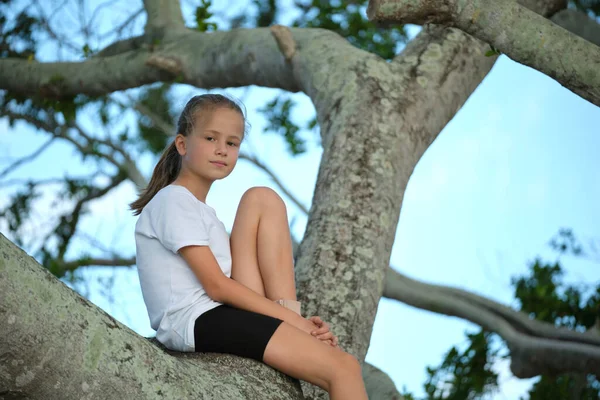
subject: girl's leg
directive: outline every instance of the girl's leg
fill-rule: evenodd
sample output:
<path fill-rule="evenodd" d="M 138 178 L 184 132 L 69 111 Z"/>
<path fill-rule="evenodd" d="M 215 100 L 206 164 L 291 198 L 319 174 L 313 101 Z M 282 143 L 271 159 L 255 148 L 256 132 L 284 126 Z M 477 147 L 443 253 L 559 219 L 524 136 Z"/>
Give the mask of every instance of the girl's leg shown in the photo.
<path fill-rule="evenodd" d="M 232 267 L 232 278 L 271 300 L 287 299 L 296 300 L 296 293 L 293 266 L 292 246 L 285 205 L 280 197 L 271 188 L 257 187 L 247 191 L 242 198 L 239 205 L 231 235 Z M 288 324 L 283 321 L 272 336 L 264 352 L 263 362 L 291 376 L 314 384 L 328 391 L 332 400 L 347 399 L 366 400 L 367 397 L 362 377 L 360 365 L 354 357 L 337 348 L 327 345 L 316 338 Z"/>
<path fill-rule="evenodd" d="M 232 270 L 232 278 L 260 294 L 272 300 L 287 299 L 296 301 L 296 292 L 293 266 L 292 244 L 288 224 L 286 207 L 282 199 L 271 189 L 264 187 L 255 187 L 250 189 L 243 195 L 238 208 L 231 234 Z"/>
<path fill-rule="evenodd" d="M 319 340 L 288 324 L 283 321 L 277 329 L 268 343 L 262 360 L 267 364 L 293 377 L 312 383 L 328 391 L 332 400 L 346 399 L 351 400 L 368 400 L 362 376 L 360 364 L 353 356 L 337 348 L 322 344 Z"/>

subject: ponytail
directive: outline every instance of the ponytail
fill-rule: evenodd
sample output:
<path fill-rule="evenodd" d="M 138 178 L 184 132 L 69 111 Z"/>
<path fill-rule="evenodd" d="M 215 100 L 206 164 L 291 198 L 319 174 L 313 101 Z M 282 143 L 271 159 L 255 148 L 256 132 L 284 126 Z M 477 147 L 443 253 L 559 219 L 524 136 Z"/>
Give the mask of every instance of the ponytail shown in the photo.
<path fill-rule="evenodd" d="M 181 157 L 178 152 L 174 142 L 172 142 L 170 146 L 164 151 L 153 172 L 152 177 L 148 185 L 140 195 L 138 199 L 130 204 L 130 209 L 134 210 L 134 215 L 139 215 L 143 209 L 147 204 L 156 194 L 160 190 L 173 182 L 177 177 L 181 168 Z"/>
<path fill-rule="evenodd" d="M 228 97 L 218 94 L 203 94 L 191 98 L 185 106 L 178 120 L 177 129 L 177 133 L 187 137 L 192 133 L 197 118 L 206 118 L 208 113 L 219 107 L 224 107 L 232 109 L 238 112 L 243 119 L 247 130 L 247 124 L 245 114 L 243 109 L 243 105 Z M 139 215 L 151 199 L 162 189 L 176 180 L 181 169 L 182 161 L 173 141 L 170 146 L 163 153 L 154 170 L 150 181 L 147 187 L 143 190 L 138 199 L 130 204 L 130 209 L 134 211 L 134 215 Z"/>

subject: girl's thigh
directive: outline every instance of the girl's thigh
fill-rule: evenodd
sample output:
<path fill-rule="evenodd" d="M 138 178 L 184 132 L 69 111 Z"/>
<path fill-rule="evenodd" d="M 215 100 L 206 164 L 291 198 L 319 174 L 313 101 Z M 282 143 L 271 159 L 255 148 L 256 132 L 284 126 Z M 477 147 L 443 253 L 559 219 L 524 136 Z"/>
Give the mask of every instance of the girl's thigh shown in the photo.
<path fill-rule="evenodd" d="M 263 357 L 263 362 L 293 377 L 310 382 L 327 390 L 332 376 L 337 370 L 355 366 L 359 368 L 358 363 L 354 357 L 317 339 L 289 324 L 283 322 L 279 326 L 267 344 Z"/>

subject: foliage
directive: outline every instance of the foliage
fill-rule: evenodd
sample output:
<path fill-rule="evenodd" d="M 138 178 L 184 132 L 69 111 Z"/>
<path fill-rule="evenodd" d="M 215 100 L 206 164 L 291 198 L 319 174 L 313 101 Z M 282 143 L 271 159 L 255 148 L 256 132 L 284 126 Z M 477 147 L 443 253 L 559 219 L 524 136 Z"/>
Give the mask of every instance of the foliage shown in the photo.
<path fill-rule="evenodd" d="M 577 9 L 582 11 L 595 18 L 600 17 L 600 0 L 571 0 L 569 4 L 573 6 Z"/>
<path fill-rule="evenodd" d="M 597 329 L 600 322 L 600 283 L 593 287 L 566 284 L 563 279 L 563 270 L 559 261 L 545 262 L 539 258 L 529 265 L 529 274 L 512 278 L 512 283 L 519 310 L 528 314 L 530 318 L 581 331 Z M 428 378 L 424 385 L 426 396 L 423 400 L 473 400 L 486 398 L 495 392 L 498 388 L 497 374 L 492 369 L 493 364 L 508 356 L 501 354 L 502 348 L 498 345 L 500 337 L 480 330 L 476 333 L 467 333 L 467 347 L 462 352 L 454 346 L 447 352 L 439 366 L 427 368 Z M 529 400 L 559 399 L 564 400 L 595 400 L 600 398 L 600 381 L 592 375 L 563 374 L 558 376 L 541 376 L 528 392 Z M 550 246 L 561 254 L 581 256 L 585 253 L 570 229 L 562 229 L 550 242 Z"/>
<path fill-rule="evenodd" d="M 176 114 L 172 108 L 172 102 L 169 95 L 172 84 L 160 84 L 141 91 L 137 101 L 137 107 L 141 106 L 145 112 L 139 112 L 138 117 L 138 125 L 139 137 L 142 141 L 142 150 L 147 149 L 153 153 L 158 154 L 162 152 L 166 146 L 170 135 L 174 135 L 177 132 L 164 132 L 152 119 L 157 118 L 175 128 Z"/>
<path fill-rule="evenodd" d="M 498 358 L 497 351 L 492 349 L 490 341 L 492 334 L 488 332 L 480 331 L 478 333 L 472 334 L 467 333 L 468 345 L 464 351 L 460 351 L 454 346 L 448 351 L 440 366 L 436 368 L 427 368 L 428 378 L 424 386 L 428 400 L 468 400 L 481 398 L 481 394 L 486 394 L 497 389 L 498 385 L 498 374 L 492 370 L 492 364 Z"/>
<path fill-rule="evenodd" d="M 207 0 L 201 0 L 201 4 L 196 9 L 195 16 L 195 20 L 197 25 L 196 30 L 201 32 L 214 31 L 218 29 L 218 25 L 214 22 L 208 21 L 213 15 L 209 10 L 210 5 L 211 7 L 211 2 Z"/>

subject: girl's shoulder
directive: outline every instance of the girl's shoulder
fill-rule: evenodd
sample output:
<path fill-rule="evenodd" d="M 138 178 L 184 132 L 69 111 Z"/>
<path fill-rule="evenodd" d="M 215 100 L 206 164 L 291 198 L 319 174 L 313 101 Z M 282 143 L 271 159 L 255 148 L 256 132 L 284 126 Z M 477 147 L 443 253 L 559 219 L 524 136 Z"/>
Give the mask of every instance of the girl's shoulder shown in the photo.
<path fill-rule="evenodd" d="M 151 201 L 156 200 L 157 205 L 171 207 L 184 204 L 203 211 L 207 211 L 216 216 L 216 211 L 205 203 L 197 199 L 187 188 L 183 186 L 170 184 L 160 190 L 157 193 Z"/>

